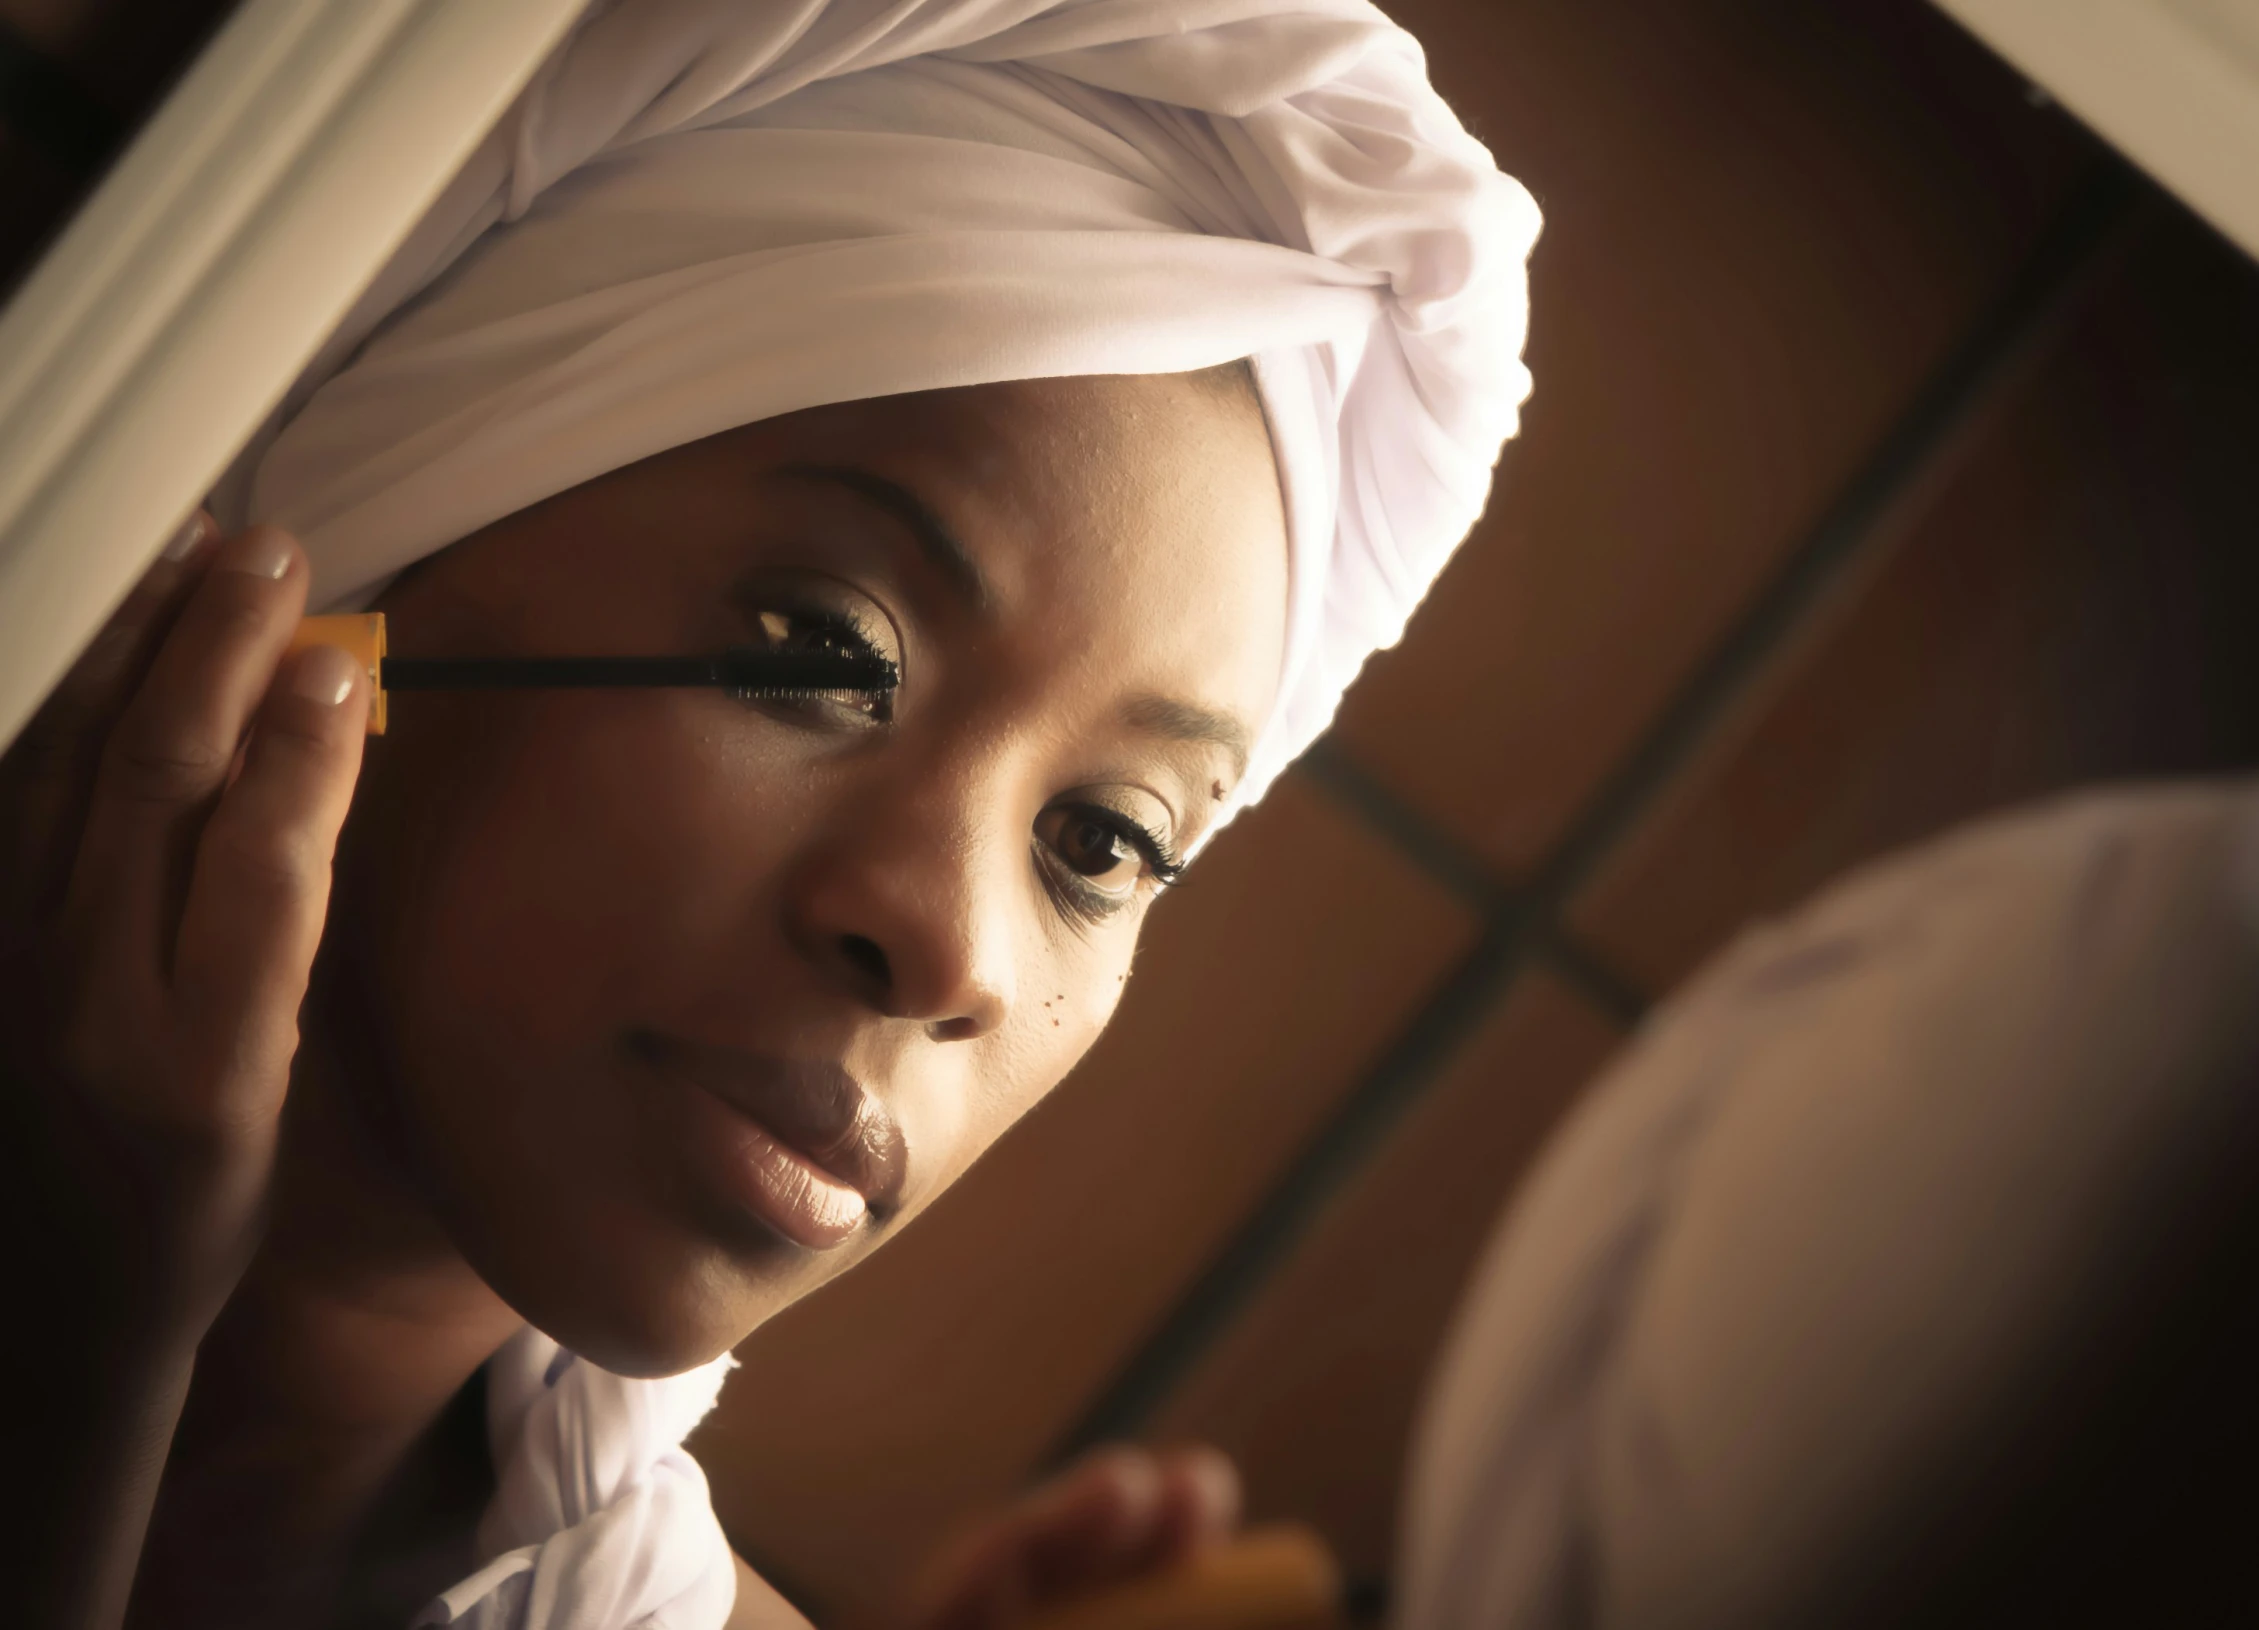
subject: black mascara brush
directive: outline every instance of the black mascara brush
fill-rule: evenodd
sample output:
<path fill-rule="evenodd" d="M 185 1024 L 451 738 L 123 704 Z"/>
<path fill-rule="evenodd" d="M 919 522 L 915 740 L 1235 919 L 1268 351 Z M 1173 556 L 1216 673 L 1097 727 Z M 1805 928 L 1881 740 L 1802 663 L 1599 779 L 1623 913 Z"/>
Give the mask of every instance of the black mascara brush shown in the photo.
<path fill-rule="evenodd" d="M 823 694 L 883 695 L 897 687 L 896 664 L 881 657 L 828 651 L 747 649 L 692 657 L 391 658 L 387 655 L 384 615 L 370 614 L 306 617 L 293 640 L 292 652 L 314 644 L 333 644 L 362 662 L 374 691 L 368 732 L 384 734 L 391 692 L 585 688 L 724 688 L 745 695 L 782 697 Z"/>

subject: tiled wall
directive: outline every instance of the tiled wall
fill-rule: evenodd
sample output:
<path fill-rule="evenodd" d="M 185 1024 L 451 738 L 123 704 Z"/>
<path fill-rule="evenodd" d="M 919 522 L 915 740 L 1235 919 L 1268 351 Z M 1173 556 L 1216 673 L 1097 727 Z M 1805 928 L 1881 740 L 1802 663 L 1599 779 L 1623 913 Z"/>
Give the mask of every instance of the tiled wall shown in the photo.
<path fill-rule="evenodd" d="M 1082 1070 L 897 1247 L 756 1335 L 700 1450 L 740 1545 L 835 1621 L 872 1609 L 943 1527 L 1088 1442 L 1118 1433 L 1212 1439 L 1242 1457 L 1256 1514 L 1316 1521 L 1361 1575 L 1385 1580 L 1402 1452 L 1421 1376 L 1468 1261 L 1546 1136 L 1642 1012 L 1751 916 L 1781 909 L 1851 863 L 2006 802 L 2113 775 L 2212 772 L 2259 763 L 2259 272 L 2134 178 L 1919 0 L 1396 1 L 1458 107 L 1546 206 L 1531 356 L 1539 387 L 1490 514 L 1398 650 L 1375 662 L 1327 742 L 1208 855 L 1156 916 L 1121 1018 Z M 48 230 L 101 145 L 133 118 L 218 5 L 0 0 L 0 272 Z"/>

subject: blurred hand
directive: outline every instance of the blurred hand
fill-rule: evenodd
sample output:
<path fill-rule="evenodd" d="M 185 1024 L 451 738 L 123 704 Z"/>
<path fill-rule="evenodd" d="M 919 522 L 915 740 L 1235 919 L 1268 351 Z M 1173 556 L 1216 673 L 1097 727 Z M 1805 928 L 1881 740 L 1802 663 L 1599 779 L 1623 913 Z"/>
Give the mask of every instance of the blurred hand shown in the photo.
<path fill-rule="evenodd" d="M 1228 1538 L 1240 1521 L 1239 1477 L 1227 1458 L 1209 1448 L 1156 1451 L 1124 1446 L 1098 1450 L 1005 1512 L 972 1528 L 943 1550 L 925 1572 L 904 1621 L 909 1630 L 1007 1630 L 1070 1598 L 1170 1567 L 1195 1551 Z"/>

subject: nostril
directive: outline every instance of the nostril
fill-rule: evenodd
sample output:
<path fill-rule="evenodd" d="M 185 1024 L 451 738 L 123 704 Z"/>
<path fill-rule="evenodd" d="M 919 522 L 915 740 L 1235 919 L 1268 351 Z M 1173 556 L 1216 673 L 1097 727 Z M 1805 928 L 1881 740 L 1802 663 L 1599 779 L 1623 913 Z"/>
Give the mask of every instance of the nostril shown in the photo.
<path fill-rule="evenodd" d="M 839 943 L 841 951 L 851 966 L 882 988 L 891 988 L 892 982 L 889 960 L 883 948 L 874 941 L 862 935 L 849 934 L 841 936 Z"/>

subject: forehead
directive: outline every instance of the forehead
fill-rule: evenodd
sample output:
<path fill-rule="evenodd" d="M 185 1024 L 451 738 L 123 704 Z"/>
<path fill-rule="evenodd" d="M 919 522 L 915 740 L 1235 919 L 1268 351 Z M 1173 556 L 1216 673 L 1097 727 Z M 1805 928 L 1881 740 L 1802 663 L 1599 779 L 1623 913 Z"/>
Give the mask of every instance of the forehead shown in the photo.
<path fill-rule="evenodd" d="M 1270 525 L 1284 549 L 1276 470 L 1258 402 L 1203 376 L 1111 376 L 1022 381 L 896 396 L 815 409 L 749 427 L 742 434 L 773 458 L 860 463 L 917 479 L 922 495 L 970 524 L 998 554 L 997 573 L 1101 564 L 1117 553 L 1148 555 L 1166 549 L 1186 524 Z M 1015 560 L 1014 544 L 1048 543 Z"/>

